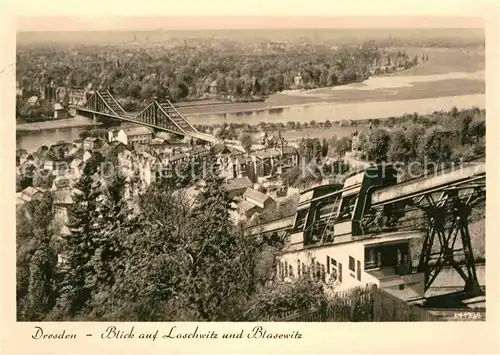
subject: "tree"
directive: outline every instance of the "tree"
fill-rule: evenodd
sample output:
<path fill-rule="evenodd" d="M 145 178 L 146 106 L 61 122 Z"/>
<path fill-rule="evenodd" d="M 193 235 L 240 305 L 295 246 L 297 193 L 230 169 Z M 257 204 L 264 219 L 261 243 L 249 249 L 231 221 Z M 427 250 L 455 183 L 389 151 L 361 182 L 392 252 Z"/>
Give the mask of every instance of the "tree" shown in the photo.
<path fill-rule="evenodd" d="M 342 137 L 340 138 L 335 140 L 333 146 L 336 153 L 340 155 L 344 155 L 347 152 L 351 150 L 352 144 L 352 140 L 348 137 Z"/>
<path fill-rule="evenodd" d="M 391 131 L 390 137 L 390 141 L 387 153 L 387 159 L 392 162 L 400 162 L 407 163 L 412 157 L 412 149 L 409 141 L 405 131 L 401 129 Z"/>
<path fill-rule="evenodd" d="M 251 151 L 250 150 L 252 146 L 253 143 L 252 138 L 250 134 L 245 132 L 241 134 L 239 139 L 242 146 L 245 150 L 247 153 Z"/>
<path fill-rule="evenodd" d="M 451 134 L 449 132 L 443 131 L 441 127 L 432 127 L 426 131 L 420 140 L 418 151 L 419 151 L 419 157 L 424 161 L 438 163 L 443 163 L 448 162 L 452 154 L 453 147 Z"/>
<path fill-rule="evenodd" d="M 56 319 L 72 317 L 80 313 L 89 313 L 89 303 L 95 288 L 95 272 L 92 263 L 93 257 L 99 246 L 95 239 L 97 232 L 95 221 L 98 215 L 97 206 L 97 200 L 100 194 L 98 190 L 100 184 L 95 182 L 91 166 L 86 166 L 83 174 L 79 181 L 75 184 L 74 203 L 69 212 L 69 220 L 68 227 L 71 233 L 65 240 L 62 252 L 63 256 L 66 261 L 63 279 L 61 287 L 61 295 L 57 303 L 54 315 Z"/>
<path fill-rule="evenodd" d="M 362 149 L 365 154 L 368 160 L 372 160 L 377 162 L 386 161 L 387 157 L 387 153 L 389 148 L 390 137 L 388 132 L 385 128 L 377 127 L 370 131 L 366 136 L 367 139 L 363 142 Z"/>
<path fill-rule="evenodd" d="M 17 280 L 17 315 L 19 320 L 25 320 L 29 321 L 42 320 L 54 305 L 56 294 L 56 263 L 57 259 L 54 241 L 52 239 L 53 230 L 52 225 L 52 200 L 49 193 L 45 193 L 41 200 L 30 201 L 18 210 L 16 218 L 17 225 L 16 232 L 17 256 L 16 272 Z"/>

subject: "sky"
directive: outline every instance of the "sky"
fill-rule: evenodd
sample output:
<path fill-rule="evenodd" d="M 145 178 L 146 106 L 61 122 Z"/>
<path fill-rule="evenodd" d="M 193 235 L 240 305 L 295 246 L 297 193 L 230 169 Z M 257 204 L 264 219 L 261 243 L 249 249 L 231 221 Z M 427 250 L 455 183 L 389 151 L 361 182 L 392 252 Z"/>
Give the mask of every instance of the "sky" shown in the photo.
<path fill-rule="evenodd" d="M 18 0 L 17 5 L 12 5 L 8 10 L 17 15 L 17 31 L 123 30 L 189 29 L 290 28 L 374 28 L 379 27 L 390 28 L 413 27 L 431 28 L 484 27 L 481 19 L 471 17 L 484 15 L 484 4 L 478 1 L 437 0 L 294 0 L 110 0 Z M 386 16 L 381 20 L 373 16 Z M 292 18 L 301 15 L 302 19 Z"/>

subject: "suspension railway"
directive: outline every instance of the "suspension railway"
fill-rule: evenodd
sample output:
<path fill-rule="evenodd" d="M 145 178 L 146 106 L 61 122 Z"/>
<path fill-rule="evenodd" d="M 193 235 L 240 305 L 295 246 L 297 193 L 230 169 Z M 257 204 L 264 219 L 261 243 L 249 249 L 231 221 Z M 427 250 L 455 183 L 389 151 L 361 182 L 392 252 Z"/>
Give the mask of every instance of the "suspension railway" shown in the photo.
<path fill-rule="evenodd" d="M 443 269 L 453 268 L 464 282 L 463 292 L 470 297 L 482 297 L 484 291 L 479 284 L 468 225 L 472 208 L 484 203 L 486 198 L 486 166 L 482 160 L 457 165 L 402 182 L 398 182 L 397 171 L 393 166 L 385 164 L 371 166 L 349 176 L 343 184 L 319 186 L 301 193 L 298 206 L 294 215 L 253 227 L 247 230 L 248 235 L 274 235 L 286 241 L 277 270 L 279 276 L 286 278 L 308 275 L 333 283 L 340 289 L 371 283 L 406 301 L 421 300 Z M 420 246 L 416 254 L 414 245 Z"/>

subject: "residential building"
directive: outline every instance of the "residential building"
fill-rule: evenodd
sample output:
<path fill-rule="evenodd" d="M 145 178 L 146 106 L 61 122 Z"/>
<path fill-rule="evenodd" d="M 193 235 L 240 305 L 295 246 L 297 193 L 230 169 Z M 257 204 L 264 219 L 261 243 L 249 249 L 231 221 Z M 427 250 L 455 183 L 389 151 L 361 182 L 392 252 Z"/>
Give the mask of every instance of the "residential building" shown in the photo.
<path fill-rule="evenodd" d="M 92 156 L 92 153 L 89 151 L 85 151 L 83 154 L 82 158 L 83 162 L 87 162 Z"/>
<path fill-rule="evenodd" d="M 66 188 L 54 191 L 53 198 L 53 210 L 55 222 L 60 225 L 66 225 L 68 222 L 68 211 L 74 203 L 73 197 L 74 189 Z"/>
<path fill-rule="evenodd" d="M 135 143 L 146 144 L 150 143 L 153 138 L 153 131 L 151 128 L 142 126 L 136 127 L 131 127 L 120 129 L 117 135 L 116 139 L 126 145 L 130 146 Z"/>
<path fill-rule="evenodd" d="M 217 80 L 214 80 L 210 85 L 209 89 L 210 93 L 211 94 L 213 95 L 217 95 L 218 93 L 218 85 Z"/>
<path fill-rule="evenodd" d="M 247 188 L 244 193 L 243 195 L 243 199 L 248 202 L 258 207 L 262 210 L 265 210 L 271 208 L 275 208 L 277 204 L 271 196 L 265 194 L 253 189 Z"/>
<path fill-rule="evenodd" d="M 237 178 L 228 180 L 223 186 L 223 187 L 227 192 L 231 198 L 237 197 L 238 196 L 242 196 L 247 189 L 253 187 L 253 184 L 251 180 L 247 177 L 243 177 L 241 178 Z"/>
<path fill-rule="evenodd" d="M 69 117 L 70 116 L 68 110 L 67 110 L 59 103 L 55 103 L 53 107 L 54 109 L 54 119 L 64 119 Z"/>
<path fill-rule="evenodd" d="M 21 200 L 25 202 L 29 202 L 34 200 L 38 200 L 42 198 L 43 194 L 43 190 L 35 187 L 29 186 L 23 190 L 20 195 Z"/>
<path fill-rule="evenodd" d="M 69 177 L 60 176 L 62 177 L 57 177 L 54 181 L 52 187 L 53 190 L 56 190 L 67 189 L 71 187 L 71 179 L 67 178 Z"/>
<path fill-rule="evenodd" d="M 245 200 L 243 200 L 237 203 L 237 209 L 239 213 L 247 219 L 250 219 L 253 215 L 262 211 L 263 210 L 259 207 Z"/>
<path fill-rule="evenodd" d="M 103 146 L 103 142 L 101 138 L 93 137 L 88 137 L 84 139 L 83 144 L 83 149 L 87 151 L 91 151 L 94 150 L 99 149 Z"/>
<path fill-rule="evenodd" d="M 85 164 L 81 159 L 76 158 L 72 160 L 70 164 L 70 173 L 72 178 L 76 180 L 77 179 L 79 179 L 82 175 Z"/>

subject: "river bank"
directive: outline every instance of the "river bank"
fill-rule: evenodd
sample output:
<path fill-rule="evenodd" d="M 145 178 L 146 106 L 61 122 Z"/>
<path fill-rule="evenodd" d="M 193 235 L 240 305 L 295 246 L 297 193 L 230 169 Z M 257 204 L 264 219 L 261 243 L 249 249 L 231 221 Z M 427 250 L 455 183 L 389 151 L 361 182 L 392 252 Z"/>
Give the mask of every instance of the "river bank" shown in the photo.
<path fill-rule="evenodd" d="M 16 127 L 16 132 L 20 133 L 21 132 L 39 131 L 48 130 L 62 129 L 69 128 L 77 128 L 97 126 L 101 124 L 93 121 L 85 117 L 76 115 L 76 116 L 71 118 L 47 121 L 29 123 L 17 124 Z"/>

